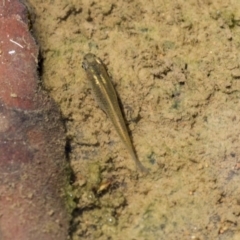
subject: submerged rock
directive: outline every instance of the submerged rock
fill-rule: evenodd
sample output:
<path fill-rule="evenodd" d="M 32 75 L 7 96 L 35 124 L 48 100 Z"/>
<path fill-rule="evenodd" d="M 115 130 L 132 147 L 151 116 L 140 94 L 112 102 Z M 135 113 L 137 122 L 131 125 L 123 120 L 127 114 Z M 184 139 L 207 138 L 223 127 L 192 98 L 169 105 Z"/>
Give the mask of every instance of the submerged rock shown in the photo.
<path fill-rule="evenodd" d="M 17 0 L 1 1 L 0 12 L 0 240 L 7 240 L 41 240 L 55 239 L 62 240 L 67 240 L 69 220 L 63 197 L 63 190 L 67 178 L 65 174 L 66 165 L 64 152 L 65 144 L 64 130 L 57 107 L 51 99 L 39 89 L 37 70 L 38 58 L 38 46 L 29 31 L 28 15 L 26 7 Z"/>

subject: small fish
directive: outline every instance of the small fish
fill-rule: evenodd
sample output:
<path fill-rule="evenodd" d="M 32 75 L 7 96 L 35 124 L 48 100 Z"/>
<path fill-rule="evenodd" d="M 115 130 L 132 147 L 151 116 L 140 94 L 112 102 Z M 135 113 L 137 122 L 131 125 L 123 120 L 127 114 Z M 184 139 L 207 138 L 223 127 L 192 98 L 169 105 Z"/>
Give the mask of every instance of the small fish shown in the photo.
<path fill-rule="evenodd" d="M 118 134 L 130 153 L 137 166 L 141 171 L 145 173 L 149 171 L 141 164 L 136 155 L 125 124 L 119 105 L 118 98 L 110 78 L 104 65 L 100 58 L 97 57 L 93 54 L 89 53 L 84 56 L 82 66 L 86 71 L 88 79 L 90 83 L 94 97 L 100 107 L 107 115 L 111 120 Z"/>

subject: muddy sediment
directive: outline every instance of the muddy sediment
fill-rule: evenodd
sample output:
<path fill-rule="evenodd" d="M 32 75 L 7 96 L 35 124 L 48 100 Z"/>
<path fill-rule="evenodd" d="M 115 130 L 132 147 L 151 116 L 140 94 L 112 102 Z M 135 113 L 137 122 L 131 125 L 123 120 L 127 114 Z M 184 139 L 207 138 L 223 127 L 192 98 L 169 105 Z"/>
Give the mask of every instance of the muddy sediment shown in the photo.
<path fill-rule="evenodd" d="M 240 78 L 239 38 L 240 34 L 240 5 L 238 1 L 152 1 L 148 3 L 144 1 L 106 1 L 102 2 L 80 1 L 45 1 L 29 0 L 35 20 L 33 28 L 42 47 L 44 86 L 59 105 L 66 121 L 67 135 L 70 145 L 69 157 L 76 177 L 74 185 L 78 208 L 73 217 L 73 228 L 71 233 L 73 239 L 208 239 L 240 239 L 239 226 L 240 222 L 239 151 L 240 120 L 239 116 Z M 140 177 L 108 118 L 97 106 L 88 87 L 85 73 L 81 66 L 83 55 L 89 52 L 94 53 L 103 60 L 107 67 L 122 103 L 124 113 L 138 157 L 143 164 L 151 169 L 151 174 L 145 177 Z"/>

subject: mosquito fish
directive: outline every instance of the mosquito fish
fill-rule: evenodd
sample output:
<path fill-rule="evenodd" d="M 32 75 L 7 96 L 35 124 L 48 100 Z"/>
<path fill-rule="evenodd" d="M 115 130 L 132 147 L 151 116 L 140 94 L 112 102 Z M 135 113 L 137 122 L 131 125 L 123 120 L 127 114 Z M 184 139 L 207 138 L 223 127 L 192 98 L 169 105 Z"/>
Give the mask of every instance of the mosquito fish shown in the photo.
<path fill-rule="evenodd" d="M 138 168 L 143 172 L 149 172 L 141 163 L 138 159 L 135 152 L 127 130 L 119 104 L 118 100 L 117 95 L 114 88 L 110 78 L 104 65 L 100 58 L 97 57 L 93 54 L 89 53 L 84 56 L 82 66 L 85 70 L 95 99 L 100 107 L 107 115 L 111 120 L 118 134 L 123 142 L 127 148 Z"/>

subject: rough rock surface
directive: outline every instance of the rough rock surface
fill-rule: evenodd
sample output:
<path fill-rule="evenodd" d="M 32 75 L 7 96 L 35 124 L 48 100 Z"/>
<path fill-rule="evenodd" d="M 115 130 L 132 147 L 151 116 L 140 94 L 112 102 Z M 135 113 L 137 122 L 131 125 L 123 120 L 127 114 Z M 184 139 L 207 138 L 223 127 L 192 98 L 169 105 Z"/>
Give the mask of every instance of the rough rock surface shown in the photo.
<path fill-rule="evenodd" d="M 64 152 L 64 129 L 60 118 L 60 114 L 54 102 L 44 93 L 40 90 L 37 73 L 38 53 L 38 47 L 29 31 L 28 13 L 26 7 L 17 0 L 1 1 L 0 6 L 0 240 L 7 240 L 48 240 L 52 239 L 67 240 L 68 217 L 63 198 L 63 190 L 66 179 L 64 175 L 66 166 Z"/>

